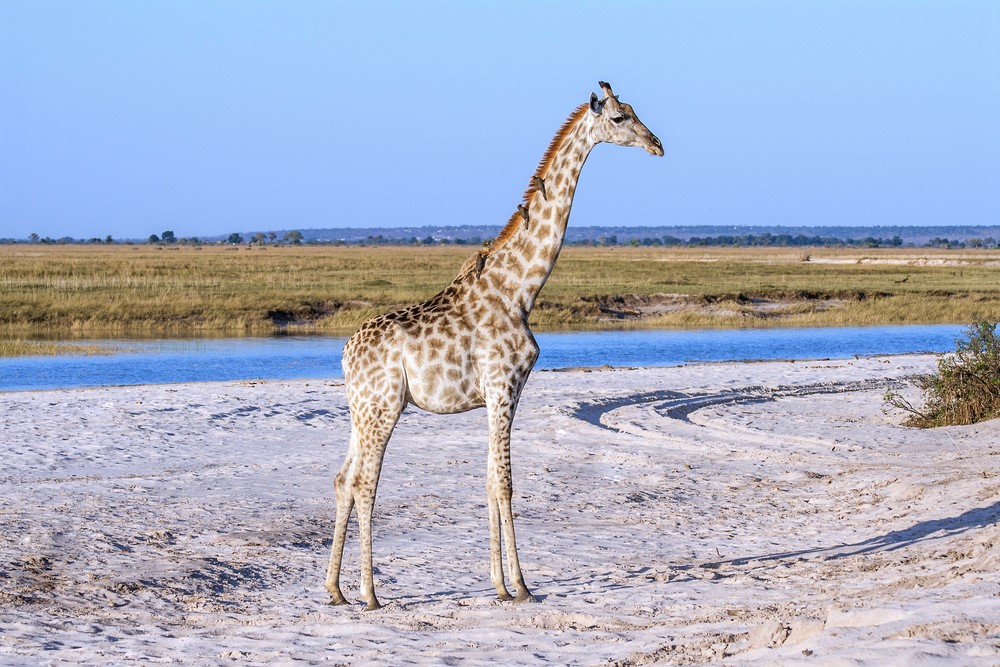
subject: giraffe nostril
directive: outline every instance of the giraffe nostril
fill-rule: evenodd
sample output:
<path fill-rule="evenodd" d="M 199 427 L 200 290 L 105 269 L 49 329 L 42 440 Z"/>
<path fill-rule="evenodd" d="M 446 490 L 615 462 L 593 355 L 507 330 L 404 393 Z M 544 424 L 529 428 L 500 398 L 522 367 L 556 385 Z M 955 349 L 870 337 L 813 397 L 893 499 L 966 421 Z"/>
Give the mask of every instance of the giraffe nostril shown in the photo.
<path fill-rule="evenodd" d="M 653 134 L 652 139 L 653 143 L 658 147 L 662 147 L 662 145 L 659 139 L 654 135 Z"/>

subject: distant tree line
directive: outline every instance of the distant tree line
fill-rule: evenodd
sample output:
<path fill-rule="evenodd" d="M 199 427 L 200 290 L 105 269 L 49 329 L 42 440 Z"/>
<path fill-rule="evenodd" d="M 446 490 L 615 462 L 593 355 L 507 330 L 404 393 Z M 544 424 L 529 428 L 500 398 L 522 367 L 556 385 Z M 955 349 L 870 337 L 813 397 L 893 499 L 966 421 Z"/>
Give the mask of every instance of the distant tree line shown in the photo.
<path fill-rule="evenodd" d="M 427 235 L 422 238 L 414 236 L 405 236 L 399 237 L 379 235 L 369 235 L 365 239 L 351 242 L 344 240 L 332 241 L 332 243 L 344 245 L 352 243 L 366 245 L 409 245 L 413 246 L 420 245 L 480 245 L 484 242 L 480 235 L 467 238 L 456 238 L 445 236 L 436 237 L 432 235 Z M 309 240 L 308 244 L 331 243 L 330 241 Z"/>
<path fill-rule="evenodd" d="M 887 239 L 871 237 L 860 239 L 849 238 L 843 239 L 835 237 L 780 234 L 765 233 L 759 234 L 725 235 L 705 237 L 693 236 L 687 239 L 683 239 L 670 235 L 655 237 L 630 238 L 621 244 L 615 234 L 598 240 L 578 242 L 574 245 L 619 245 L 642 246 L 683 246 L 780 247 L 853 246 L 874 247 L 900 247 L 905 244 L 899 235 Z"/>
<path fill-rule="evenodd" d="M 567 245 L 583 246 L 682 247 L 855 247 L 878 248 L 882 247 L 975 248 L 999 248 L 1000 244 L 995 237 L 948 238 L 934 237 L 923 243 L 906 243 L 898 234 L 888 238 L 868 236 L 862 238 L 796 234 L 776 234 L 764 232 L 729 235 L 678 237 L 671 234 L 639 237 L 631 234 L 621 238 L 615 233 L 584 240 L 567 241 Z M 306 239 L 303 233 L 297 230 L 284 232 L 280 238 L 276 232 L 257 232 L 246 236 L 237 232 L 211 241 L 201 240 L 197 237 L 177 237 L 171 229 L 158 234 L 150 234 L 145 243 L 156 245 L 199 245 L 207 243 L 259 246 L 272 244 L 347 245 L 460 245 L 480 246 L 484 241 L 483 236 L 475 235 L 464 238 L 429 234 L 421 238 L 414 235 L 371 234 L 362 239 Z M 35 244 L 100 244 L 135 243 L 135 241 L 115 241 L 110 234 L 104 238 L 76 239 L 69 237 L 54 239 L 33 233 L 26 239 L 0 238 L 0 244 L 30 243 Z"/>
<path fill-rule="evenodd" d="M 252 235 L 248 241 L 239 233 L 232 233 L 224 240 L 203 241 L 196 237 L 177 237 L 172 230 L 166 230 L 159 234 L 151 234 L 146 238 L 145 243 L 153 245 L 200 245 L 208 243 L 248 244 L 255 245 L 275 244 L 279 239 L 275 232 L 259 232 Z M 30 233 L 27 239 L 7 238 L 0 238 L 0 244 L 8 245 L 15 244 L 26 244 L 58 245 L 75 244 L 85 245 L 94 244 L 136 244 L 137 240 L 115 240 L 110 234 L 103 238 L 95 237 L 87 239 L 79 239 L 67 236 L 56 239 L 49 237 L 41 237 L 36 233 Z M 303 234 L 298 231 L 287 231 L 281 238 L 282 242 L 298 245 L 303 242 Z"/>
<path fill-rule="evenodd" d="M 905 243 L 899 235 L 887 238 L 869 236 L 862 238 L 841 238 L 829 236 L 815 236 L 762 233 L 763 234 L 724 235 L 705 237 L 695 236 L 685 239 L 670 235 L 651 237 L 629 237 L 621 240 L 616 233 L 589 240 L 567 241 L 567 245 L 577 246 L 686 247 L 710 246 L 721 247 L 842 247 L 892 248 L 897 247 L 964 248 L 996 248 L 1000 246 L 994 237 L 962 239 L 934 238 L 923 244 Z M 483 241 L 482 237 L 456 238 L 427 236 L 423 238 L 370 235 L 366 239 L 353 241 L 339 240 L 307 240 L 306 244 L 313 245 L 480 245 Z"/>
<path fill-rule="evenodd" d="M 217 243 L 225 243 L 233 245 L 240 245 L 244 244 L 261 246 L 270 244 L 274 244 L 279 240 L 276 232 L 257 232 L 251 235 L 248 241 L 243 235 L 237 232 L 233 232 L 226 237 L 225 241 L 217 241 Z M 202 244 L 197 237 L 176 239 L 173 231 L 163 231 L 159 237 L 155 234 L 149 235 L 147 242 L 151 244 L 169 245 L 174 244 Z M 281 241 L 297 245 L 302 242 L 303 235 L 298 231 L 288 231 L 282 237 Z"/>

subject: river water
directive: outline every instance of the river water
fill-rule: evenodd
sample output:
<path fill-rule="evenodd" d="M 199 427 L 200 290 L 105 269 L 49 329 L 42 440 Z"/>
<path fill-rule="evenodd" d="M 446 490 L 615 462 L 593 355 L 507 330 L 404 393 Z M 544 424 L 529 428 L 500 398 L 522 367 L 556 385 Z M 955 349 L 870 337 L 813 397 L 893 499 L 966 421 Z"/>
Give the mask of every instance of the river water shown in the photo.
<path fill-rule="evenodd" d="M 0 358 L 0 391 L 122 385 L 263 379 L 341 378 L 341 350 L 346 338 L 321 336 L 276 336 L 256 338 L 216 339 L 180 339 L 141 341 L 97 341 L 115 347 L 120 353 L 104 356 L 69 356 Z M 681 330 L 536 333 L 541 352 L 536 369 L 600 366 L 666 366 L 709 361 L 846 358 L 856 356 L 951 351 L 963 328 L 956 325 L 911 325 L 903 326 L 769 329 L 763 330 Z"/>

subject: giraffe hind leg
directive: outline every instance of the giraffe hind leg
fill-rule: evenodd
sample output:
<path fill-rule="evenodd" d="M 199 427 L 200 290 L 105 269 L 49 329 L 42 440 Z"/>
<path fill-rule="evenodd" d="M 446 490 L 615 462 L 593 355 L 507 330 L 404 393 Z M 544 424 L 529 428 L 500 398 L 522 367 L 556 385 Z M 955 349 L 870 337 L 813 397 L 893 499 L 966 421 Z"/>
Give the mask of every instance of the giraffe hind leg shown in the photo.
<path fill-rule="evenodd" d="M 331 603 L 335 605 L 348 604 L 341 590 L 339 581 L 344 547 L 349 519 L 355 505 L 354 498 L 347 483 L 348 476 L 351 472 L 356 456 L 356 443 L 352 442 L 346 459 L 334 482 L 336 497 L 336 506 L 337 510 L 333 544 L 326 579 L 325 586 L 331 596 Z M 352 441 L 354 436 L 352 432 Z"/>
<path fill-rule="evenodd" d="M 337 500 L 337 518 L 329 568 L 326 583 L 333 604 L 344 604 L 348 602 L 339 588 L 339 577 L 348 521 L 352 510 L 356 508 L 359 528 L 361 579 L 361 596 L 370 611 L 381 607 L 374 590 L 372 562 L 372 516 L 379 477 L 386 446 L 403 408 L 403 403 L 401 399 L 398 404 L 378 407 L 369 404 L 352 411 L 352 441 L 348 456 L 335 481 Z"/>

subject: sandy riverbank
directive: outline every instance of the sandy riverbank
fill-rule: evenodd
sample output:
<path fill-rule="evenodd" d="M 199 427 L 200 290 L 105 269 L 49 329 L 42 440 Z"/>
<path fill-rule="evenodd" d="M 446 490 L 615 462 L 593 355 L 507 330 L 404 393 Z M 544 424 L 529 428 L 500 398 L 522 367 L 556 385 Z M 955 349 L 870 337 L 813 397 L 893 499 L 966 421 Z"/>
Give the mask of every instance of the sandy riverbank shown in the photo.
<path fill-rule="evenodd" d="M 888 383 L 934 366 L 932 356 L 909 356 L 840 361 L 711 364 L 674 368 L 534 373 L 525 391 L 514 433 L 515 507 L 522 564 L 539 604 L 495 605 L 490 581 L 485 496 L 485 413 L 442 417 L 408 410 L 390 444 L 376 508 L 375 562 L 382 612 L 329 606 L 322 586 L 334 516 L 332 479 L 346 448 L 349 423 L 342 384 L 318 381 L 194 384 L 0 394 L 0 662 L 7 664 L 112 663 L 241 664 L 483 664 L 492 659 L 514 664 L 640 665 L 645 664 L 997 664 L 1000 657 L 1000 422 L 923 432 L 898 426 L 899 415 L 883 415 L 881 395 Z M 357 593 L 357 543 L 352 524 L 343 583 L 349 597 Z"/>

